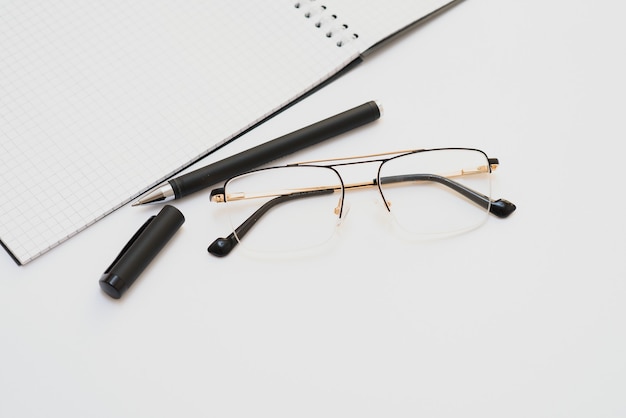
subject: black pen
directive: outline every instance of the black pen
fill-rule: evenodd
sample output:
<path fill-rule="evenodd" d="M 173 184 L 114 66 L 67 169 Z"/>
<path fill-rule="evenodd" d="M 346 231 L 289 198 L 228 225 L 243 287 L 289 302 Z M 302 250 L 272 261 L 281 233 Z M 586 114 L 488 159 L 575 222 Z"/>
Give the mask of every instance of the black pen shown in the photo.
<path fill-rule="evenodd" d="M 276 159 L 343 133 L 378 119 L 382 113 L 382 109 L 377 102 L 371 101 L 361 105 L 257 146 L 168 181 L 154 188 L 131 205 L 135 206 L 152 203 L 160 203 L 183 197 L 227 179 L 242 172 L 252 169 Z"/>

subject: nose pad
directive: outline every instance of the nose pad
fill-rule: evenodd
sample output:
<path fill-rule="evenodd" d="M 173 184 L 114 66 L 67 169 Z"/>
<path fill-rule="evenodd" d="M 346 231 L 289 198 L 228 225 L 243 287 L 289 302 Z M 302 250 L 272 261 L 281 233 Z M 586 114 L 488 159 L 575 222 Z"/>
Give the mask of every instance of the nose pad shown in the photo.
<path fill-rule="evenodd" d="M 350 210 L 351 206 L 349 202 L 345 203 L 344 201 L 343 206 L 341 200 L 335 208 L 335 214 L 339 216 L 337 220 L 337 225 L 339 226 L 347 216 Z"/>

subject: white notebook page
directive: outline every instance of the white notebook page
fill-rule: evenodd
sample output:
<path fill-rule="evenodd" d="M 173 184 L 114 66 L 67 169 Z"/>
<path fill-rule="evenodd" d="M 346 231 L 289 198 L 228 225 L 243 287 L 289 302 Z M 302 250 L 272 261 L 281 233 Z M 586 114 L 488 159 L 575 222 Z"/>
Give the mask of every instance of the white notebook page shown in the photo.
<path fill-rule="evenodd" d="M 3 2 L 0 6 L 0 184 L 0 238 L 22 265 L 63 241 L 230 138 L 280 108 L 324 80 L 358 56 L 352 49 L 334 47 L 301 17 L 291 1 L 262 2 L 143 0 L 109 0 L 105 1 L 49 0 L 42 2 Z"/>

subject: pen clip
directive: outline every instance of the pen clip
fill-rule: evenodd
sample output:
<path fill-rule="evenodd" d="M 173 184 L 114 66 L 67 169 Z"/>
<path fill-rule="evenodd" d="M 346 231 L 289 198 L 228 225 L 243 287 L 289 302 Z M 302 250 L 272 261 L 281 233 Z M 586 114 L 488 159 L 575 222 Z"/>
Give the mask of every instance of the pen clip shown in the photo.
<path fill-rule="evenodd" d="M 120 252 L 111 264 L 105 271 L 103 274 L 109 274 L 113 268 L 118 262 L 128 251 L 131 247 L 139 238 L 146 229 L 156 217 L 156 215 L 154 215 L 149 218 L 146 221 L 135 233 L 122 249 Z"/>

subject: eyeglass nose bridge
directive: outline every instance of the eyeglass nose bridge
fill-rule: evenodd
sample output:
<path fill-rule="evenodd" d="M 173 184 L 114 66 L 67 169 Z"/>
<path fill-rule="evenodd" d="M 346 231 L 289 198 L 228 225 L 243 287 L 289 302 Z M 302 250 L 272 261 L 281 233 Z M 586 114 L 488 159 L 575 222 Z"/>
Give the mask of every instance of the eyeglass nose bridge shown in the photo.
<path fill-rule="evenodd" d="M 341 185 L 341 195 L 338 203 L 334 210 L 334 214 L 339 217 L 338 223 L 345 219 L 350 210 L 350 202 L 345 200 L 345 192 L 349 190 L 368 188 L 377 188 L 379 194 L 383 200 L 383 203 L 388 212 L 390 209 L 391 202 L 386 200 L 378 181 L 380 174 L 380 168 L 385 160 L 377 159 L 372 160 L 356 161 L 335 164 L 325 167 L 334 171 L 338 177 Z M 355 167 L 361 167 L 366 165 L 379 165 L 376 169 L 376 178 L 364 182 L 363 174 L 366 178 L 371 178 L 371 171 L 369 175 L 362 171 L 352 172 L 348 169 Z M 363 170 L 362 167 L 356 170 Z M 360 159 L 365 157 L 356 157 Z"/>

